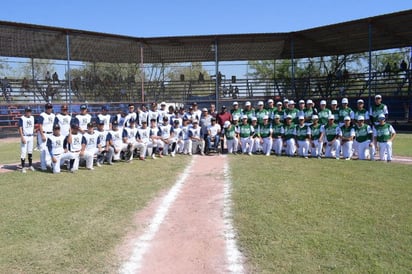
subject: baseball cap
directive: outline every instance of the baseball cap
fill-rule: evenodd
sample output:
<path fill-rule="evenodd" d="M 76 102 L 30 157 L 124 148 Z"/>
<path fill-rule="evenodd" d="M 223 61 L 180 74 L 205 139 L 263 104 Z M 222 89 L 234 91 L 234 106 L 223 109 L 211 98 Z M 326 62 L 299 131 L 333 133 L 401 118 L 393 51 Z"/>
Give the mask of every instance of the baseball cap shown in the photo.
<path fill-rule="evenodd" d="M 287 119 L 292 119 L 292 116 L 291 115 L 287 115 L 286 118 Z"/>
<path fill-rule="evenodd" d="M 263 120 L 266 120 L 270 118 L 268 117 L 270 116 L 266 115 L 264 117 L 263 115 Z"/>
<path fill-rule="evenodd" d="M 46 103 L 45 105 L 45 109 L 48 109 L 53 108 L 53 105 L 50 103 Z"/>
<path fill-rule="evenodd" d="M 56 124 L 53 125 L 53 129 L 60 129 L 60 125 L 56 123 Z"/>
<path fill-rule="evenodd" d="M 108 109 L 108 107 L 107 106 L 103 106 L 102 105 L 101 110 L 103 110 L 107 111 Z"/>
<path fill-rule="evenodd" d="M 294 100 L 289 100 L 291 101 L 288 101 L 289 106 L 290 105 L 294 105 L 295 104 Z"/>
<path fill-rule="evenodd" d="M 180 123 L 178 119 L 176 119 L 172 122 L 175 124 L 179 124 Z"/>
<path fill-rule="evenodd" d="M 238 121 L 239 120 L 239 116 L 235 115 L 236 116 L 233 116 L 232 120 L 234 121 Z"/>
<path fill-rule="evenodd" d="M 79 128 L 79 124 L 77 123 L 73 123 L 69 126 L 72 126 L 70 127 L 76 129 Z"/>
<path fill-rule="evenodd" d="M 278 105 L 282 105 L 282 102 L 279 101 L 275 104 Z"/>
<path fill-rule="evenodd" d="M 259 106 L 263 106 L 264 105 L 263 101 L 260 101 L 256 104 Z"/>
<path fill-rule="evenodd" d="M 25 108 L 25 112 L 31 112 L 32 110 L 30 106 L 28 106 Z"/>
<path fill-rule="evenodd" d="M 216 121 L 216 119 L 217 118 L 213 117 L 212 116 L 211 121 Z"/>
<path fill-rule="evenodd" d="M 166 102 L 161 102 L 160 105 L 163 106 L 161 105 L 166 105 Z"/>
<path fill-rule="evenodd" d="M 331 105 L 337 105 L 337 100 L 332 100 L 331 103 Z"/>
<path fill-rule="evenodd" d="M 299 104 L 305 104 L 305 101 L 303 100 L 299 100 Z"/>
<path fill-rule="evenodd" d="M 224 128 L 228 128 L 230 125 L 231 124 L 230 121 L 225 121 L 224 126 Z"/>
<path fill-rule="evenodd" d="M 289 100 L 285 98 L 283 101 L 284 103 L 288 103 L 289 101 Z"/>
<path fill-rule="evenodd" d="M 329 115 L 328 117 L 329 121 L 331 119 L 335 119 L 334 115 Z"/>
<path fill-rule="evenodd" d="M 233 105 L 238 105 L 238 102 L 233 102 Z"/>
<path fill-rule="evenodd" d="M 226 106 L 224 105 L 223 104 L 221 108 L 223 109 L 226 109 Z"/>
<path fill-rule="evenodd" d="M 273 103 L 275 102 L 271 99 L 268 100 L 268 105 L 269 103 Z"/>
<path fill-rule="evenodd" d="M 98 123 L 98 125 L 104 125 L 105 123 L 105 121 L 103 120 L 99 120 Z"/>
<path fill-rule="evenodd" d="M 381 99 L 383 97 L 381 95 L 377 95 L 376 94 L 375 99 Z"/>
<path fill-rule="evenodd" d="M 83 103 L 80 107 L 80 109 L 87 109 L 87 106 L 84 104 Z"/>
<path fill-rule="evenodd" d="M 252 117 L 251 120 L 252 121 L 257 121 L 257 118 L 256 117 Z"/>
<path fill-rule="evenodd" d="M 378 117 L 378 120 L 385 120 L 386 118 L 384 114 L 380 114 Z"/>
<path fill-rule="evenodd" d="M 345 103 L 347 104 L 348 103 L 348 99 L 347 98 L 343 98 L 342 100 L 342 104 L 346 104 Z"/>
<path fill-rule="evenodd" d="M 357 100 L 358 105 L 359 103 L 363 103 L 365 102 L 361 99 Z"/>
<path fill-rule="evenodd" d="M 305 118 L 305 117 L 301 115 L 301 116 L 298 117 L 299 120 L 304 120 Z"/>
<path fill-rule="evenodd" d="M 193 124 L 197 124 L 198 122 L 197 118 L 196 120 L 195 118 L 192 122 Z"/>
<path fill-rule="evenodd" d="M 193 106 L 197 105 L 197 102 L 193 102 L 192 105 L 195 105 Z M 165 102 L 164 104 L 166 104 Z"/>
<path fill-rule="evenodd" d="M 274 114 L 274 119 L 280 119 L 280 115 L 276 114 L 275 116 Z"/>
<path fill-rule="evenodd" d="M 247 115 L 243 115 L 242 118 L 243 119 L 248 119 L 248 116 Z"/>
<path fill-rule="evenodd" d="M 326 100 L 321 100 L 320 103 L 320 105 L 326 105 Z"/>
<path fill-rule="evenodd" d="M 251 106 L 251 102 L 249 101 L 248 100 L 245 104 L 245 106 Z"/>
<path fill-rule="evenodd" d="M 319 119 L 318 115 L 312 115 L 312 120 Z"/>
<path fill-rule="evenodd" d="M 309 98 L 306 102 L 306 104 L 313 104 L 313 101 L 310 99 Z"/>
<path fill-rule="evenodd" d="M 170 119 L 166 116 L 164 116 L 163 119 L 163 121 L 168 121 Z M 131 118 L 131 120 L 132 120 L 132 119 Z M 133 118 L 133 120 L 134 120 L 134 119 Z"/>
<path fill-rule="evenodd" d="M 87 124 L 87 127 L 90 128 L 94 126 L 93 123 L 91 123 L 91 122 Z"/>
<path fill-rule="evenodd" d="M 352 119 L 348 116 L 345 116 L 344 119 L 344 121 L 350 121 Z"/>
<path fill-rule="evenodd" d="M 364 120 L 364 116 L 359 116 L 357 120 L 359 121 L 363 121 Z"/>
<path fill-rule="evenodd" d="M 119 126 L 118 121 L 113 121 L 112 126 L 118 126 L 118 124 Z"/>
<path fill-rule="evenodd" d="M 130 120 L 129 118 L 129 123 L 134 123 L 137 121 L 133 118 L 131 118 Z M 166 117 L 163 118 L 164 121 L 164 118 L 168 118 Z"/>
<path fill-rule="evenodd" d="M 207 108 L 203 108 L 202 110 L 203 112 L 207 112 L 209 110 Z"/>

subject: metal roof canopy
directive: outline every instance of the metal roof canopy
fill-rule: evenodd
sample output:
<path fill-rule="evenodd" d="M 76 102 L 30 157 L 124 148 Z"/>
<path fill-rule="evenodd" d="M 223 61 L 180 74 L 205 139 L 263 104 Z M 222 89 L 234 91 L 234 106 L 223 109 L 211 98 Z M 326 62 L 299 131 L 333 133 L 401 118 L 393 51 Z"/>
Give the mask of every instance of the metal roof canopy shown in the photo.
<path fill-rule="evenodd" d="M 215 61 L 215 54 L 211 48 L 217 40 L 219 61 L 262 60 L 288 59 L 297 58 L 329 56 L 365 52 L 369 52 L 369 23 L 372 30 L 372 50 L 379 50 L 412 46 L 412 9 L 400 12 L 341 23 L 294 32 L 250 34 L 191 36 L 144 38 L 125 36 L 70 29 L 0 21 L 0 56 L 67 60 L 67 35 L 70 41 L 70 60 L 79 61 L 118 63 L 142 63 L 141 49 L 143 48 L 143 63 L 174 63 Z"/>

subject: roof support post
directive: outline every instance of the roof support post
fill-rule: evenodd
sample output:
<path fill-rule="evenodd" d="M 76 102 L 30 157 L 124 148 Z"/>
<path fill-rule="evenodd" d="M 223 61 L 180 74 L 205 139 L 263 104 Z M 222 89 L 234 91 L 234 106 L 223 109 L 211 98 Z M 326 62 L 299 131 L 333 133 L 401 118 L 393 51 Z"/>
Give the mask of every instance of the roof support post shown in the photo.
<path fill-rule="evenodd" d="M 140 47 L 141 70 L 141 99 L 144 104 L 145 100 L 144 85 L 144 76 L 145 78 L 144 69 L 144 50 L 142 44 Z"/>
<path fill-rule="evenodd" d="M 34 59 L 32 56 L 31 60 L 32 78 L 33 88 L 34 92 L 33 90 L 33 95 L 34 103 L 36 103 L 36 94 L 35 94 L 37 89 L 37 85 L 35 77 L 34 66 Z"/>
<path fill-rule="evenodd" d="M 71 76 L 70 61 L 71 57 L 70 56 L 70 37 L 69 33 L 66 33 L 66 41 L 67 59 L 67 66 L 68 70 L 67 73 L 67 77 L 69 96 L 69 103 L 68 101 L 69 109 L 69 113 L 72 113 L 72 100 L 71 96 L 72 92 L 71 87 Z M 67 96 L 66 98 L 66 104 L 67 102 Z"/>
<path fill-rule="evenodd" d="M 292 63 L 291 70 L 291 75 L 293 96 L 295 97 L 296 96 L 295 81 L 295 75 L 294 52 L 294 40 L 292 35 L 291 40 L 291 59 Z M 297 99 L 299 98 L 294 98 Z"/>
<path fill-rule="evenodd" d="M 219 73 L 219 69 L 218 50 L 218 42 L 216 38 L 214 44 L 212 44 L 212 50 L 214 50 L 215 56 L 215 92 L 216 100 L 215 104 L 216 106 L 216 110 L 219 110 L 219 79 L 218 75 Z"/>
<path fill-rule="evenodd" d="M 372 26 L 371 22 L 369 22 L 368 27 L 368 39 L 369 47 L 368 66 L 368 84 L 368 105 L 370 109 L 371 107 L 371 93 L 372 75 Z"/>

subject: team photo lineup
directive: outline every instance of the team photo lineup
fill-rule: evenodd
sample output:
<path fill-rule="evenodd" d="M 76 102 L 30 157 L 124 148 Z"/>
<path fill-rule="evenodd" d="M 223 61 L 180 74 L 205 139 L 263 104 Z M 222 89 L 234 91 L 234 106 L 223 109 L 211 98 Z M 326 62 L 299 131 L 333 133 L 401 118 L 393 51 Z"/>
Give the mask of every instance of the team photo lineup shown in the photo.
<path fill-rule="evenodd" d="M 45 171 L 49 168 L 54 173 L 59 173 L 64 164 L 69 172 L 76 172 L 82 164 L 86 169 L 93 170 L 95 166 L 100 167 L 105 163 L 110 165 L 118 161 L 130 162 L 135 158 L 143 161 L 148 157 L 154 159 L 169 155 L 173 157 L 177 154 L 191 155 L 195 154 L 206 155 L 213 153 L 243 154 L 248 155 L 261 154 L 267 156 L 274 155 L 279 156 L 346 159 L 375 160 L 375 155 L 379 155 L 379 160 L 391 162 L 392 158 L 392 142 L 396 135 L 394 128 L 387 122 L 388 108 L 382 101 L 382 95 L 376 95 L 373 105 L 367 110 L 362 99 L 356 100 L 356 108 L 350 108 L 348 99 L 344 97 L 338 105 L 337 100 L 331 100 L 328 108 L 326 100 L 320 100 L 318 109 L 312 99 L 298 100 L 297 107 L 294 100 L 275 101 L 270 98 L 266 103 L 259 100 L 255 106 L 247 100 L 242 108 L 237 101 L 229 108 L 223 104 L 218 112 L 213 104 L 208 107 L 199 108 L 196 102 L 187 108 L 164 103 L 140 104 L 128 104 L 128 109 L 110 115 L 108 106 L 102 105 L 100 111 L 93 116 L 89 113 L 87 104 L 80 105 L 80 113 L 72 116 L 67 105 L 61 105 L 61 113 L 55 114 L 51 103 L 46 104 L 42 113 L 34 118 L 31 107 L 26 107 L 24 115 L 20 117 L 18 124 L 21 141 L 21 164 L 23 174 L 29 169 L 33 171 L 33 150 L 40 150 L 40 170 Z M 28 158 L 28 168 L 25 161 L 26 154 Z"/>

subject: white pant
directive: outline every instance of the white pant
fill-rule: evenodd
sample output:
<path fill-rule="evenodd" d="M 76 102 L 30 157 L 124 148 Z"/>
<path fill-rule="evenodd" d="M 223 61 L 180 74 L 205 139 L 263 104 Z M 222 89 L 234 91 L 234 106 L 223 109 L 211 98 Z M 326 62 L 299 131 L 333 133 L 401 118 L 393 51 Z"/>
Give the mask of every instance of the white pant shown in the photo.
<path fill-rule="evenodd" d="M 325 157 L 332 158 L 336 158 L 340 157 L 340 141 L 338 140 L 336 140 L 331 144 L 330 145 L 328 141 L 325 148 Z"/>
<path fill-rule="evenodd" d="M 263 150 L 262 148 L 262 144 L 260 142 L 260 138 L 256 138 L 252 139 L 253 141 L 253 146 L 252 150 L 254 153 L 258 151 L 262 151 Z"/>
<path fill-rule="evenodd" d="M 357 142 L 357 147 L 359 160 L 366 160 L 367 158 L 367 154 L 369 154 L 370 160 L 374 160 L 375 148 L 373 142 L 372 142 L 369 140 L 362 142 Z"/>
<path fill-rule="evenodd" d="M 243 138 L 240 138 L 241 143 L 242 153 L 248 153 L 252 152 L 253 146 L 253 139 L 250 137 L 246 137 L 248 138 L 241 137 Z"/>
<path fill-rule="evenodd" d="M 71 152 L 67 152 L 59 155 L 57 155 L 53 156 L 57 159 L 56 163 L 53 163 L 52 161 L 52 167 L 53 173 L 60 173 L 61 171 L 61 165 L 67 161 L 73 159 L 74 157 Z"/>
<path fill-rule="evenodd" d="M 139 157 L 141 158 L 145 158 L 147 147 L 145 143 L 141 142 L 135 142 L 133 146 L 133 150 L 135 149 L 139 150 L 140 154 L 139 152 Z M 134 155 L 130 156 L 133 157 L 133 156 Z"/>
<path fill-rule="evenodd" d="M 341 145 L 341 149 L 343 157 L 346 158 L 351 158 L 353 153 L 353 141 L 346 141 Z"/>
<path fill-rule="evenodd" d="M 312 142 L 311 155 L 314 157 L 318 157 L 322 155 L 323 141 L 320 142 L 319 140 L 313 140 Z"/>
<path fill-rule="evenodd" d="M 298 156 L 306 157 L 308 156 L 309 146 L 310 145 L 309 140 L 299 140 L 297 141 L 298 145 Z"/>
<path fill-rule="evenodd" d="M 98 148 L 96 148 L 92 150 L 85 150 L 83 155 L 80 158 L 85 160 L 86 162 L 86 168 L 91 169 L 93 168 L 93 164 L 94 156 L 97 155 L 98 151 Z"/>
<path fill-rule="evenodd" d="M 291 139 L 286 140 L 284 145 L 286 146 L 285 151 L 286 155 L 289 156 L 294 156 L 296 151 L 296 143 L 295 139 L 291 138 Z"/>
<path fill-rule="evenodd" d="M 227 146 L 228 152 L 229 153 L 237 152 L 238 148 L 238 142 L 237 138 L 234 138 L 230 140 L 226 139 Z"/>
<path fill-rule="evenodd" d="M 385 161 L 391 161 L 392 159 L 392 142 L 390 141 L 386 142 L 379 142 L 379 152 L 380 160 Z"/>
<path fill-rule="evenodd" d="M 51 166 L 51 159 L 50 154 L 47 147 L 47 139 L 46 137 L 46 141 L 44 141 L 40 138 L 37 140 L 41 142 L 39 146 L 40 146 L 40 156 L 41 168 L 42 170 L 46 170 L 47 168 L 47 166 Z M 45 134 L 46 136 L 50 135 L 52 134 Z"/>
<path fill-rule="evenodd" d="M 74 159 L 73 166 L 71 169 L 73 171 L 75 171 L 79 169 L 79 163 L 80 155 L 79 157 L 80 152 L 71 152 L 71 153 L 73 157 L 72 159 Z"/>
<path fill-rule="evenodd" d="M 25 141 L 26 141 L 25 143 L 21 142 L 21 159 L 25 159 L 27 153 L 28 154 L 32 154 L 33 150 L 33 140 L 34 140 L 33 136 L 24 136 Z"/>
<path fill-rule="evenodd" d="M 271 137 L 264 137 L 266 138 L 262 138 L 262 150 L 265 155 L 270 155 L 272 147 L 273 142 Z"/>
<path fill-rule="evenodd" d="M 204 151 L 205 145 L 205 141 L 203 140 L 193 140 L 189 139 L 188 141 L 187 139 L 187 149 L 189 154 L 191 155 L 197 153 L 199 149 L 202 153 Z"/>
<path fill-rule="evenodd" d="M 279 138 L 274 138 L 273 141 L 272 149 L 273 149 L 276 155 L 280 156 L 282 153 L 283 144 L 283 140 L 280 136 Z"/>

